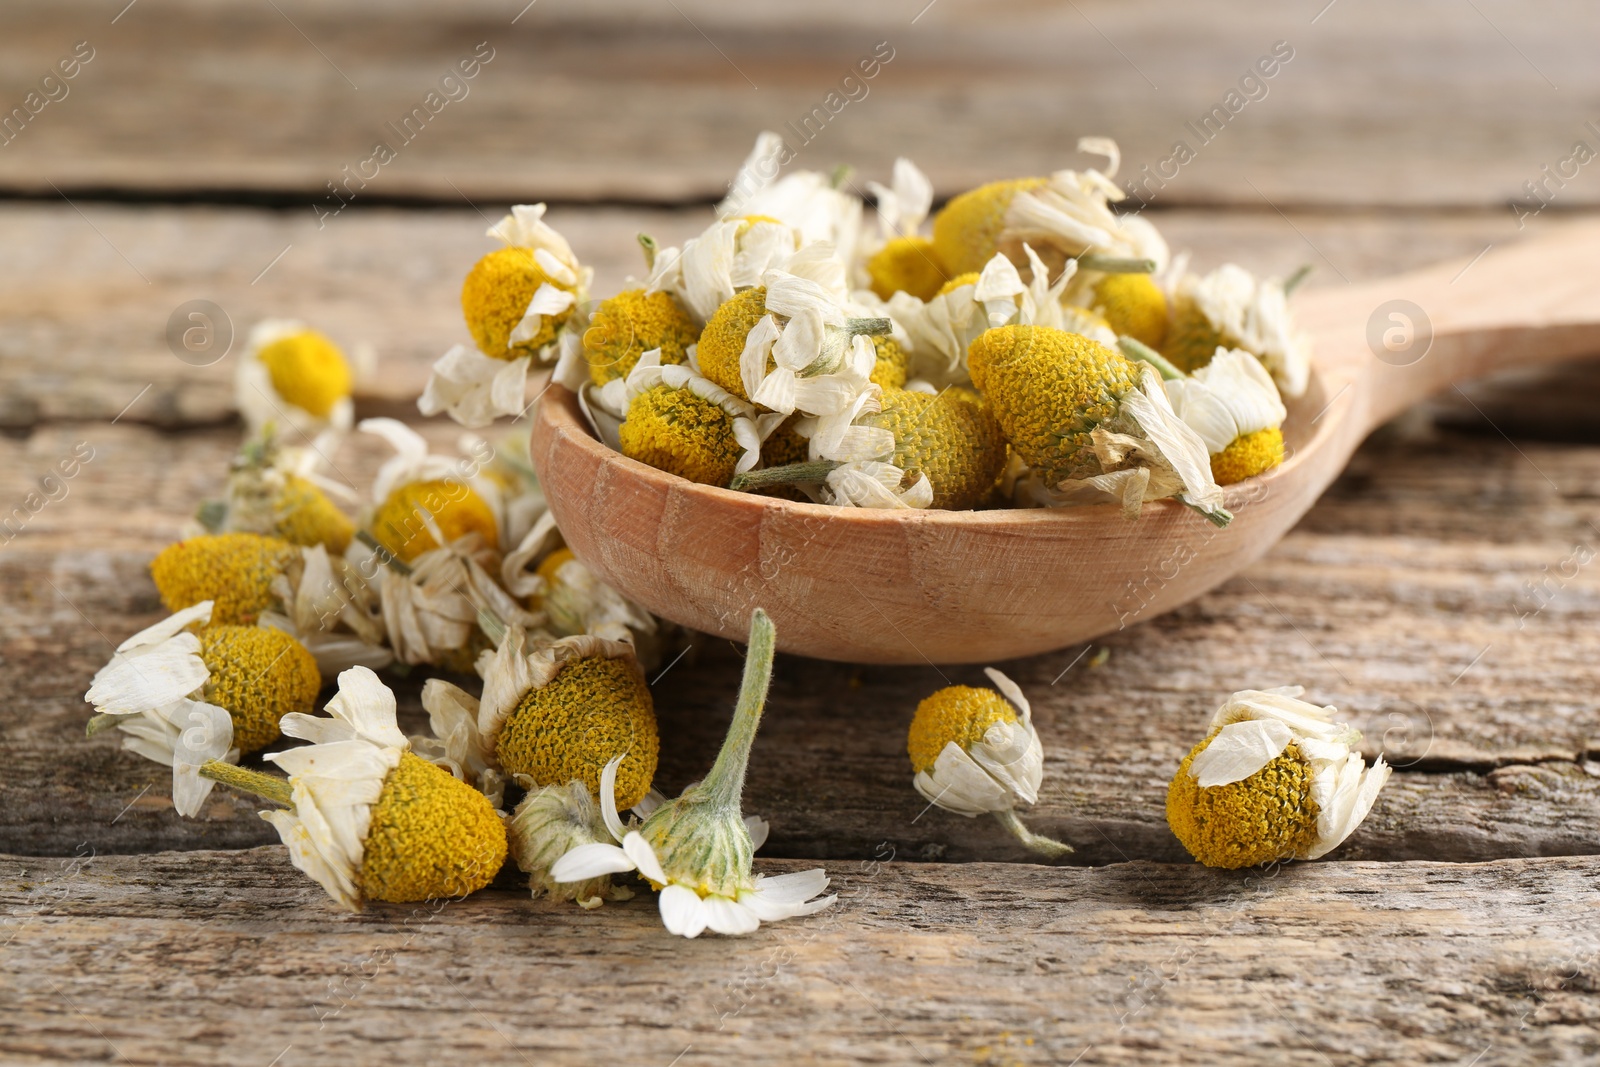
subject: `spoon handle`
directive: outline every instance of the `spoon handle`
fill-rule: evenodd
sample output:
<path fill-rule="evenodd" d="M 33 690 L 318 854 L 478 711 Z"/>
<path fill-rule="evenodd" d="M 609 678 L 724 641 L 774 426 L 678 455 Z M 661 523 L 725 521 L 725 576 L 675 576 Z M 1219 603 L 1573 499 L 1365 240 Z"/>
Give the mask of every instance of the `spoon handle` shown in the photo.
<path fill-rule="evenodd" d="M 1364 434 L 1413 404 L 1455 384 L 1496 372 L 1600 353 L 1600 223 L 1587 222 L 1565 226 L 1547 236 L 1490 247 L 1475 259 L 1465 259 L 1378 281 L 1310 291 L 1296 301 L 1298 322 L 1314 337 L 1314 353 L 1330 402 L 1341 391 L 1352 395 L 1339 401 L 1360 405 L 1349 421 Z"/>

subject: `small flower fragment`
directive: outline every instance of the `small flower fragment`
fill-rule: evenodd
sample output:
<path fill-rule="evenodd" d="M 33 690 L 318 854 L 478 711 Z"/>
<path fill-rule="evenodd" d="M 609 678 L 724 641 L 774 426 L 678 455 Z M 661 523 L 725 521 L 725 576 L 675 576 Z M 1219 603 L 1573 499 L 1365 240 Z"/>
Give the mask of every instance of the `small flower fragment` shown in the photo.
<path fill-rule="evenodd" d="M 758 608 L 753 615 L 740 696 L 728 734 L 708 777 L 656 808 L 636 830 L 623 827 L 612 790 L 601 789 L 602 820 L 616 844 L 603 841 L 582 844 L 562 856 L 550 870 L 551 879 L 560 883 L 584 883 L 606 875 L 636 870 L 658 890 L 658 904 L 664 925 L 672 933 L 692 939 L 708 928 L 722 934 L 746 934 L 767 922 L 814 913 L 835 903 L 836 896 L 819 897 L 830 881 L 821 869 L 778 876 L 753 875 L 754 840 L 739 804 L 752 746 L 764 707 L 775 650 L 775 629 L 766 614 Z"/>
<path fill-rule="evenodd" d="M 267 320 L 255 325 L 248 338 L 245 352 L 238 362 L 235 383 L 236 403 L 252 434 L 273 427 L 278 434 L 288 429 L 308 437 L 330 429 L 340 433 L 349 430 L 353 417 L 351 394 L 353 374 L 342 350 L 324 335 L 292 320 Z"/>
<path fill-rule="evenodd" d="M 909 731 L 908 746 L 917 791 L 933 805 L 969 817 L 990 813 L 1027 848 L 1051 859 L 1073 852 L 1070 846 L 1027 830 L 1015 813 L 1017 803 L 1035 804 L 1043 773 L 1043 747 L 1031 721 L 1031 705 L 1013 681 L 995 668 L 984 671 L 996 689 L 956 686 L 945 687 L 919 703 Z"/>
<path fill-rule="evenodd" d="M 151 562 L 151 574 L 163 603 L 169 611 L 181 611 L 205 601 L 213 602 L 212 623 L 253 625 L 261 614 L 277 605 L 272 585 L 298 555 L 301 549 L 280 538 L 251 533 L 222 533 L 191 537 L 167 546 Z"/>
<path fill-rule="evenodd" d="M 1360 732 L 1332 720 L 1338 709 L 1316 706 L 1300 699 L 1302 687 L 1235 692 L 1213 715 L 1207 737 L 1184 758 L 1167 794 L 1167 816 L 1170 827 L 1191 855 L 1209 867 L 1238 868 L 1291 859 L 1317 859 L 1341 844 L 1365 819 L 1391 772 L 1380 756 L 1370 769 L 1356 750 Z"/>
<path fill-rule="evenodd" d="M 410 743 L 397 727 L 394 696 L 370 670 L 358 666 L 340 674 L 338 693 L 325 708 L 331 717 L 292 715 L 283 722 L 284 733 L 313 743 L 267 756 L 288 774 L 288 780 L 215 762 L 204 764 L 202 775 L 285 805 L 287 809 L 262 812 L 288 848 L 292 864 L 315 880 L 341 906 L 356 911 L 368 900 L 401 903 L 462 897 L 491 883 L 508 854 L 505 826 L 485 795 L 410 751 Z"/>
<path fill-rule="evenodd" d="M 1211 472 L 1219 485 L 1228 486 L 1271 469 L 1283 463 L 1285 451 L 1281 427 L 1287 413 L 1271 377 L 1254 355 L 1239 349 L 1219 350 L 1210 362 L 1188 377 L 1168 380 L 1164 383 L 1175 413 L 1203 439 L 1210 454 Z"/>
<path fill-rule="evenodd" d="M 124 733 L 124 748 L 173 768 L 174 804 L 180 815 L 194 815 L 212 787 L 199 778 L 197 768 L 208 759 L 236 760 L 239 754 L 257 751 L 278 738 L 283 716 L 312 709 L 322 681 L 314 659 L 295 639 L 280 631 L 251 626 L 210 625 L 213 604 L 206 600 L 153 625 L 121 644 L 110 662 L 98 672 L 85 698 L 98 711 L 90 732 L 113 725 Z"/>
<path fill-rule="evenodd" d="M 417 407 L 425 416 L 445 412 L 467 427 L 485 426 L 500 416 L 517 416 L 523 411 L 526 380 L 532 363 L 548 364 L 569 335 L 565 329 L 581 315 L 592 273 L 578 261 L 566 239 L 544 221 L 545 204 L 515 205 L 510 213 L 486 232 L 506 246 L 483 256 L 466 276 L 461 295 L 463 314 L 477 349 L 458 344 L 437 360 Z"/>
<path fill-rule="evenodd" d="M 1260 359 L 1285 397 L 1296 398 L 1303 395 L 1308 385 L 1311 353 L 1310 338 L 1296 330 L 1287 301 L 1288 284 L 1274 279 L 1258 280 L 1242 267 L 1227 264 L 1204 276 L 1186 275 L 1178 286 L 1170 329 L 1161 353 L 1180 369 L 1190 373 L 1208 363 L 1219 348 L 1246 350 Z"/>
<path fill-rule="evenodd" d="M 1204 441 L 1175 415 L 1156 371 L 1086 337 L 1047 327 L 1009 326 L 988 330 L 970 347 L 969 364 L 974 382 L 991 404 L 1009 443 L 1050 489 L 1066 499 L 1107 499 L 1120 502 L 1128 517 L 1136 517 L 1144 501 L 1174 496 L 1220 526 L 1232 519 L 1222 505 L 1222 491 L 1213 478 Z"/>

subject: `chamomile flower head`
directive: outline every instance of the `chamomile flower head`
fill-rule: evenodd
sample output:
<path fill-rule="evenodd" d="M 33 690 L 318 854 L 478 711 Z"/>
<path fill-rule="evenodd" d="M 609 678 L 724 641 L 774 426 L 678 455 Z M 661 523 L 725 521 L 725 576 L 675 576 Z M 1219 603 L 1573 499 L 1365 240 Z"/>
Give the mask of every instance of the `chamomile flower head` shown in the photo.
<path fill-rule="evenodd" d="M 352 521 L 329 497 L 330 484 L 316 474 L 319 457 L 314 450 L 279 445 L 269 431 L 247 443 L 235 459 L 223 500 L 201 507 L 201 522 L 211 533 L 244 532 L 273 536 L 300 546 L 323 545 L 338 555 L 347 548 L 355 529 Z"/>
<path fill-rule="evenodd" d="M 171 611 L 180 611 L 206 601 L 213 602 L 212 621 L 219 624 L 254 624 L 260 615 L 274 606 L 276 598 L 272 588 L 275 579 L 299 553 L 299 548 L 280 538 L 251 533 L 206 534 L 179 541 L 162 550 L 151 563 L 151 574 L 164 605 Z"/>
<path fill-rule="evenodd" d="M 1287 414 L 1270 375 L 1254 356 L 1240 349 L 1219 350 L 1210 362 L 1190 376 L 1164 382 L 1174 410 L 1206 443 L 1213 475 L 1220 486 L 1233 484 L 1282 464 L 1285 455 L 1281 426 Z"/>
<path fill-rule="evenodd" d="M 167 618 L 125 642 L 96 677 L 85 699 L 125 733 L 124 747 L 174 768 L 174 801 L 181 814 L 194 814 L 210 787 L 198 779 L 196 768 L 207 758 L 224 758 L 228 752 L 255 752 L 278 738 L 283 715 L 311 710 L 322 681 L 315 660 L 296 640 L 282 631 L 253 626 L 209 625 L 213 605 L 207 601 Z"/>
<path fill-rule="evenodd" d="M 1289 859 L 1316 859 L 1340 845 L 1364 820 L 1391 771 L 1380 757 L 1370 769 L 1355 749 L 1361 734 L 1334 720 L 1335 707 L 1319 707 L 1298 699 L 1304 691 L 1298 686 L 1262 691 L 1248 690 L 1235 693 L 1213 716 L 1208 734 L 1184 759 L 1168 790 L 1167 809 L 1168 824 L 1187 850 L 1207 867 L 1240 868 Z"/>
<path fill-rule="evenodd" d="M 634 894 L 625 886 L 614 884 L 609 872 L 579 881 L 557 882 L 550 872 L 560 858 L 581 846 L 614 842 L 590 789 L 580 780 L 561 785 L 545 785 L 526 793 L 507 823 L 511 857 L 528 877 L 533 897 L 548 896 L 557 900 L 572 900 L 587 909 L 601 906 L 605 900 L 629 900 Z M 623 757 L 617 757 L 608 767 L 612 776 Z"/>
<path fill-rule="evenodd" d="M 209 623 L 213 604 L 207 600 L 158 622 L 120 644 L 112 660 L 98 671 L 85 697 L 98 714 L 88 727 L 90 735 L 112 725 L 122 731 L 124 749 L 173 768 L 173 805 L 180 815 L 194 816 L 213 786 L 199 775 L 199 767 L 208 760 L 237 761 L 233 723 L 228 711 L 203 699 L 210 676 L 198 631 Z"/>
<path fill-rule="evenodd" d="M 1030 704 L 1014 682 L 996 669 L 985 669 L 995 689 L 950 685 L 918 703 L 908 736 L 908 750 L 914 774 L 913 786 L 932 804 L 970 818 L 985 813 L 993 814 L 1028 847 L 1051 857 L 1072 851 L 1068 846 L 1028 832 L 1012 812 L 1017 804 L 1035 804 L 1043 773 L 1043 746 L 1032 724 Z"/>
<path fill-rule="evenodd" d="M 470 458 L 453 459 L 431 453 L 425 441 L 412 429 L 392 418 L 364 419 L 358 429 L 385 439 L 397 452 L 380 470 L 373 487 L 374 506 L 365 526 L 377 541 L 401 561 L 409 563 L 425 553 L 475 533 L 490 550 L 499 546 L 499 524 L 497 510 L 501 498 L 492 482 L 480 476 L 481 462 Z"/>
<path fill-rule="evenodd" d="M 285 718 L 284 733 L 313 743 L 266 756 L 288 774 L 288 780 L 214 763 L 205 765 L 206 776 L 286 804 L 286 809 L 262 812 L 288 848 L 293 864 L 320 884 L 342 906 L 356 910 L 369 900 L 403 903 L 462 896 L 488 885 L 503 864 L 508 847 L 502 819 L 482 793 L 411 752 L 408 738 L 397 728 L 394 696 L 367 668 L 357 667 L 340 674 L 338 694 L 327 703 L 328 717 L 296 714 Z"/>
<path fill-rule="evenodd" d="M 1108 326 L 1115 334 L 1129 336 L 1159 352 L 1167 336 L 1169 312 L 1166 296 L 1150 274 L 1137 272 L 1102 273 L 1090 288 L 1086 303 Z"/>
<path fill-rule="evenodd" d="M 774 877 L 753 874 L 754 841 L 740 804 L 750 752 L 766 698 L 775 647 L 775 634 L 770 620 L 759 608 L 754 614 L 739 701 L 727 737 L 708 776 L 655 809 L 636 830 L 622 825 L 613 789 L 601 789 L 602 817 L 616 844 L 600 841 L 576 846 L 553 865 L 549 876 L 559 883 L 583 883 L 600 876 L 636 870 L 657 889 L 660 914 L 669 932 L 693 938 L 708 928 L 723 934 L 749 934 L 763 922 L 813 913 L 834 903 L 835 897 L 816 898 L 829 884 L 821 869 Z"/>
<path fill-rule="evenodd" d="M 565 238 L 543 221 L 545 204 L 518 205 L 487 233 L 505 244 L 476 262 L 464 281 L 461 298 L 463 314 L 476 348 L 456 345 L 437 360 L 418 406 L 423 415 L 446 413 L 469 428 L 487 425 L 499 416 L 515 416 L 523 411 L 526 380 L 530 365 L 552 363 L 557 352 L 577 348 L 570 327 L 581 322 L 593 271 L 580 263 Z"/>
<path fill-rule="evenodd" d="M 1223 524 L 1230 518 L 1221 503 L 1221 491 L 1212 478 L 1204 442 L 1175 415 L 1154 369 L 1136 364 L 1116 351 L 1080 335 L 1048 327 L 1008 326 L 989 330 L 974 342 L 968 354 L 973 382 L 987 397 L 1010 445 L 1047 484 L 1073 497 L 1086 494 L 1120 501 L 1128 514 L 1136 515 L 1143 501 L 1175 496 Z"/>
<path fill-rule="evenodd" d="M 726 486 L 735 473 L 751 468 L 758 461 L 762 431 L 775 425 L 779 418 L 758 415 L 754 407 L 683 365 L 662 366 L 655 351 L 644 354 L 624 381 L 615 381 L 606 387 L 605 397 L 615 396 L 625 416 L 618 432 L 622 454 L 691 481 Z"/>
<path fill-rule="evenodd" d="M 1306 391 L 1310 370 L 1310 338 L 1296 330 L 1288 305 L 1285 284 L 1275 279 L 1258 280 L 1240 266 L 1227 264 L 1204 276 L 1186 276 L 1179 284 L 1174 303 L 1172 322 L 1162 354 L 1180 369 L 1190 373 L 1208 363 L 1219 348 L 1245 350 L 1260 359 L 1285 397 L 1299 397 Z"/>
<path fill-rule="evenodd" d="M 780 177 L 779 172 L 789 150 L 781 136 L 768 130 L 759 134 L 754 147 L 731 182 L 729 194 L 715 209 L 720 220 L 757 216 L 780 221 L 794 230 L 800 247 L 825 245 L 841 264 L 854 262 L 862 225 L 863 203 L 854 195 L 839 189 L 837 177 L 811 171 L 795 171 Z"/>
<path fill-rule="evenodd" d="M 235 385 L 236 401 L 247 425 L 255 433 L 271 426 L 279 432 L 290 429 L 310 435 L 328 429 L 347 431 L 354 417 L 351 396 L 353 374 L 342 350 L 324 335 L 292 320 L 266 320 L 256 325 L 249 335 L 244 356 L 238 361 Z"/>
<path fill-rule="evenodd" d="M 888 300 L 897 292 L 903 292 L 922 300 L 928 300 L 937 294 L 948 278 L 941 264 L 932 238 L 918 235 L 892 237 L 867 260 L 865 267 L 872 292 L 881 299 Z"/>
<path fill-rule="evenodd" d="M 630 289 L 622 292 L 598 304 L 582 337 L 584 352 L 591 379 L 597 385 L 625 377 L 646 350 L 659 350 L 661 363 L 666 365 L 683 364 L 687 357 L 687 349 L 697 341 L 701 326 L 690 318 L 672 295 L 662 291 L 650 292 L 643 289 Z"/>
<path fill-rule="evenodd" d="M 587 635 L 563 638 L 528 651 L 523 630 L 512 627 L 498 649 L 480 658 L 478 666 L 485 683 L 479 709 L 479 729 L 484 745 L 491 747 L 505 775 L 527 777 L 536 787 L 581 781 L 598 796 L 603 769 L 617 755 L 627 755 L 611 801 L 619 808 L 633 807 L 647 796 L 655 770 L 660 746 L 652 700 L 631 644 Z"/>
<path fill-rule="evenodd" d="M 1006 463 L 1007 445 L 994 414 L 984 397 L 969 389 L 950 387 L 936 395 L 899 389 L 885 389 L 878 412 L 861 415 L 856 426 L 883 432 L 851 443 L 860 451 L 877 450 L 878 456 L 904 471 L 911 481 L 926 476 L 931 488 L 929 507 L 952 510 L 970 509 L 983 500 L 993 487 Z"/>

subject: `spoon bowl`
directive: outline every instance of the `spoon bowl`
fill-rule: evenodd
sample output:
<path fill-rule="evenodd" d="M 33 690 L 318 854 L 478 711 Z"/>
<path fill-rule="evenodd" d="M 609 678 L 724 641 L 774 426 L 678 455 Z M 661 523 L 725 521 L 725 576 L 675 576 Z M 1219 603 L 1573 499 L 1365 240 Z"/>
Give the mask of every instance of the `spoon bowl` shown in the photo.
<path fill-rule="evenodd" d="M 837 508 L 757 496 L 686 481 L 615 453 L 593 437 L 572 393 L 554 385 L 537 407 L 530 454 L 567 545 L 596 575 L 652 612 L 693 629 L 739 641 L 758 605 L 775 620 L 781 650 L 824 659 L 883 664 L 995 662 L 1067 647 L 1162 614 L 1205 593 L 1258 559 L 1308 511 L 1370 430 L 1439 389 L 1495 371 L 1600 352 L 1600 224 L 1584 224 L 1484 255 L 1377 282 L 1307 292 L 1296 300 L 1297 320 L 1314 339 L 1314 368 L 1306 394 L 1288 402 L 1285 463 L 1269 473 L 1226 488 L 1233 523 L 1220 530 L 1175 501 L 1154 502 L 1131 522 L 1113 505 L 965 512 Z"/>

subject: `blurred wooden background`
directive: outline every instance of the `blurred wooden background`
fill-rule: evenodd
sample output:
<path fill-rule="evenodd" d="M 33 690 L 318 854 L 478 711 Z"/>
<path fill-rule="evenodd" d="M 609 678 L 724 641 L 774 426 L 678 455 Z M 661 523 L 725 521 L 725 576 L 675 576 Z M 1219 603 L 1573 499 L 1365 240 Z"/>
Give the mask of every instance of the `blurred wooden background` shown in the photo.
<path fill-rule="evenodd" d="M 1079 135 L 1114 135 L 1131 175 L 1187 142 L 1197 155 L 1153 197 L 1150 217 L 1203 268 L 1231 260 L 1267 273 L 1313 264 L 1312 285 L 1339 285 L 1455 257 L 1462 262 L 1600 207 L 1600 175 L 1574 148 L 1600 149 L 1600 14 L 1579 2 L 978 3 L 972 0 L 786 5 L 687 0 L 323 3 L 307 0 L 13 0 L 0 11 L 0 504 L 7 512 L 76 441 L 92 442 L 96 458 L 0 552 L 0 962 L 0 1060 L 298 1064 L 473 1057 L 489 1061 L 1121 1063 L 1592 1063 L 1600 1014 L 1600 777 L 1595 654 L 1600 592 L 1588 568 L 1551 585 L 1564 560 L 1600 539 L 1600 382 L 1584 367 L 1455 392 L 1374 437 L 1321 504 L 1259 565 L 1183 611 L 1107 637 L 1102 667 L 1084 649 L 1003 665 L 1033 697 L 1049 761 L 1034 825 L 1077 844 L 1076 867 L 1040 868 L 980 824 L 924 807 L 910 787 L 902 739 L 917 698 L 974 670 L 856 668 L 782 659 L 746 805 L 772 820 L 771 871 L 824 862 L 847 896 L 829 917 L 766 928 L 749 940 L 668 941 L 648 899 L 593 914 L 528 901 L 514 880 L 417 924 L 404 908 L 340 916 L 289 866 L 250 804 L 217 794 L 201 822 L 174 817 L 161 770 L 82 736 L 86 682 L 117 642 L 161 614 L 145 565 L 220 480 L 238 435 L 231 403 L 232 355 L 196 368 L 168 349 L 167 318 L 185 300 L 213 300 L 241 335 L 259 317 L 294 315 L 379 356 L 381 372 L 361 385 L 360 413 L 402 415 L 445 444 L 455 430 L 417 419 L 412 402 L 434 357 L 463 337 L 457 287 L 507 203 L 543 200 L 608 294 L 638 269 L 636 231 L 674 242 L 699 230 L 755 136 L 825 110 L 796 165 L 884 181 L 896 154 L 916 159 L 945 196 L 986 179 L 1081 165 Z M 1207 872 L 1189 864 L 1164 825 L 1164 785 L 1218 701 L 1234 689 L 1292 682 L 1340 708 L 1399 769 L 1367 825 L 1328 861 L 1262 876 Z M 666 790 L 700 775 L 730 713 L 740 660 L 730 646 L 709 644 L 658 683 Z M 1191 129 L 1282 41 L 1294 54 L 1203 147 Z M 328 192 L 382 139 L 398 151 L 340 212 Z M 404 145 L 392 130 L 433 92 L 446 100 Z M 464 86 L 440 79 L 473 54 L 490 57 Z M 843 80 L 873 54 L 891 56 L 867 82 Z M 347 470 L 369 476 L 379 455 L 357 445 Z M 413 683 L 401 688 L 409 726 L 421 726 Z M 42 81 L 77 49 L 74 78 Z"/>

